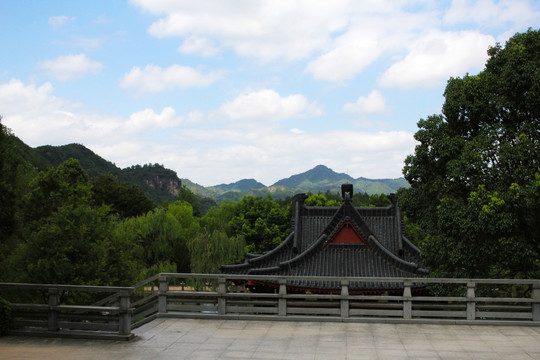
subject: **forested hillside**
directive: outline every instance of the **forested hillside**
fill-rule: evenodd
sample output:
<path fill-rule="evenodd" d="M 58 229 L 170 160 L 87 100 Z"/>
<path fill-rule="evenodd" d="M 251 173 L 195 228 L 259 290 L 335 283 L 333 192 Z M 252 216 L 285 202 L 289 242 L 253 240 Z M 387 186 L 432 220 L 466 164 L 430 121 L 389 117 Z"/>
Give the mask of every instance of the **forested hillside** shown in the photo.
<path fill-rule="evenodd" d="M 91 179 L 96 179 L 101 175 L 110 174 L 117 178 L 121 181 L 135 185 L 140 187 L 150 199 L 159 204 L 165 201 L 175 201 L 181 186 L 181 181 L 175 172 L 159 164 L 146 164 L 142 166 L 138 165 L 123 169 L 121 169 L 111 162 L 104 159 L 83 145 L 79 144 L 69 144 L 62 146 L 41 146 L 29 151 L 34 153 L 36 158 L 45 160 L 40 164 L 32 163 L 41 170 L 45 170 L 51 166 L 56 167 L 65 161 L 71 158 L 77 159 L 82 167 Z"/>

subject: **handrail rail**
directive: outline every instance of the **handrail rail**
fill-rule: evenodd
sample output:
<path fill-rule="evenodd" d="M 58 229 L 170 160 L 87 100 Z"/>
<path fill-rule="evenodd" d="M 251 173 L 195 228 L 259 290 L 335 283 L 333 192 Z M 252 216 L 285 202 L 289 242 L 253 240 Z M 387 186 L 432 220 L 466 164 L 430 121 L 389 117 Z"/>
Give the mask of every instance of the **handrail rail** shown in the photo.
<path fill-rule="evenodd" d="M 218 274 L 183 273 L 161 273 L 158 275 L 174 278 L 214 279 L 224 278 L 232 280 L 244 280 L 244 279 L 265 281 L 275 281 L 279 279 L 294 280 L 317 281 L 339 281 L 343 280 L 363 282 L 381 282 L 388 283 L 409 281 L 407 282 L 426 284 L 430 283 L 451 284 L 465 284 L 472 282 L 479 284 L 525 285 L 540 284 L 540 279 L 493 279 L 471 278 L 413 278 L 391 277 L 342 277 L 320 276 L 290 276 L 258 275 Z"/>
<path fill-rule="evenodd" d="M 186 317 L 268 319 L 295 320 L 321 318 L 352 321 L 372 321 L 429 322 L 479 324 L 511 324 L 540 326 L 540 279 L 493 279 L 447 278 L 331 277 L 180 273 L 159 273 L 130 287 L 54 284 L 0 283 L 0 289 L 14 290 L 18 292 L 32 290 L 45 290 L 48 297 L 47 303 L 35 304 L 13 303 L 13 311 L 21 330 L 15 330 L 14 334 L 37 333 L 58 336 L 62 335 L 118 339 L 129 339 L 133 337 L 132 328 L 161 317 Z M 341 290 L 333 293 L 288 293 L 289 284 L 300 281 L 335 282 L 341 285 Z M 528 297 L 511 297 L 503 293 L 500 297 L 476 296 L 479 285 L 495 288 L 496 285 L 526 285 Z M 90 305 L 62 304 L 59 297 L 62 291 L 112 294 Z M 363 282 L 399 284 L 392 294 L 360 294 L 350 293 L 350 286 Z M 413 292 L 431 284 L 448 285 L 462 285 L 462 296 L 442 296 Z M 242 292 L 230 286 L 235 283 L 245 284 L 249 279 L 260 283 L 271 282 L 276 290 L 272 293 L 258 293 Z M 182 288 L 169 288 L 169 281 L 174 279 L 194 280 L 211 279 L 214 287 L 199 290 L 190 288 L 182 282 Z M 147 287 L 148 283 L 157 282 L 158 286 Z"/>
<path fill-rule="evenodd" d="M 20 283 L 12 283 L 0 282 L 0 287 L 9 288 L 16 288 L 32 290 L 44 290 L 54 288 L 59 290 L 74 291 L 101 292 L 113 292 L 111 293 L 126 292 L 131 293 L 136 289 L 133 287 L 127 287 L 105 286 L 74 285 L 56 284 L 42 284 Z"/>

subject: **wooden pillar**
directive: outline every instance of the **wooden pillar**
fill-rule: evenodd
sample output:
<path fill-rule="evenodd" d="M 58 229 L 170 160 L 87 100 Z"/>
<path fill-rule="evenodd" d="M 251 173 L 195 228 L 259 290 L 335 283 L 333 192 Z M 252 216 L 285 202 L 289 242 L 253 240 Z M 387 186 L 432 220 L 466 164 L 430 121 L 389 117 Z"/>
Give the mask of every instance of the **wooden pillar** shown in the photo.
<path fill-rule="evenodd" d="M 278 281 L 279 285 L 279 289 L 278 310 L 278 315 L 281 316 L 287 316 L 287 301 L 286 297 L 287 293 L 286 284 L 286 279 L 279 279 Z"/>
<path fill-rule="evenodd" d="M 404 280 L 403 283 L 404 288 L 403 293 L 403 318 L 406 319 L 412 319 L 412 297 L 411 286 L 412 284 L 410 280 Z"/>
<path fill-rule="evenodd" d="M 342 318 L 348 318 L 349 316 L 349 298 L 348 300 L 349 292 L 349 280 L 341 280 L 341 294 L 342 298 L 340 301 L 340 313 Z"/>
<path fill-rule="evenodd" d="M 132 315 L 131 317 L 130 300 L 130 292 L 125 291 L 120 294 L 120 299 L 119 322 L 119 335 L 129 335 L 131 332 L 131 321 Z"/>
<path fill-rule="evenodd" d="M 162 275 L 159 275 L 158 280 L 159 284 L 158 295 L 158 314 L 163 313 L 167 313 L 167 293 L 169 288 L 168 284 L 167 277 Z"/>
<path fill-rule="evenodd" d="M 48 331 L 59 331 L 59 311 L 55 308 L 60 304 L 60 299 L 59 290 L 56 288 L 49 288 L 48 291 Z"/>
<path fill-rule="evenodd" d="M 532 302 L 532 320 L 535 321 L 540 321 L 540 283 L 537 282 L 532 285 L 532 300 L 536 302 Z"/>
<path fill-rule="evenodd" d="M 222 277 L 218 277 L 218 314 L 221 315 L 225 315 L 226 313 L 226 298 L 225 296 L 227 291 L 226 284 L 226 278 Z"/>
<path fill-rule="evenodd" d="M 476 309 L 475 290 L 476 284 L 473 282 L 468 282 L 467 285 L 467 291 L 466 295 L 467 301 L 467 320 L 475 320 L 475 313 Z"/>

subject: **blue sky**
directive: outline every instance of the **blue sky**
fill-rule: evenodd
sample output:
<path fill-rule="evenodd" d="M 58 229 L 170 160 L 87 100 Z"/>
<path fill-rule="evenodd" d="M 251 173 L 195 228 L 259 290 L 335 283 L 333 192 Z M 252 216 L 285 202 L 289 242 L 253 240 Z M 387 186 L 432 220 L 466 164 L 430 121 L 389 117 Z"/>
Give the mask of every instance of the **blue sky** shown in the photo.
<path fill-rule="evenodd" d="M 506 42 L 511 35 L 540 25 L 540 2 L 531 0 L 379 1 L 280 1 L 223 0 L 207 1 L 141 0 L 123 1 L 23 1 L 0 0 L 1 45 L 0 70 L 0 111 L 5 125 L 30 146 L 81 143 L 120 167 L 157 162 L 176 171 L 179 176 L 207 186 L 253 177 L 266 185 L 321 164 L 354 177 L 381 178 L 400 178 L 405 157 L 414 151 L 417 120 L 440 112 L 447 79 L 483 70 L 488 46 Z"/>

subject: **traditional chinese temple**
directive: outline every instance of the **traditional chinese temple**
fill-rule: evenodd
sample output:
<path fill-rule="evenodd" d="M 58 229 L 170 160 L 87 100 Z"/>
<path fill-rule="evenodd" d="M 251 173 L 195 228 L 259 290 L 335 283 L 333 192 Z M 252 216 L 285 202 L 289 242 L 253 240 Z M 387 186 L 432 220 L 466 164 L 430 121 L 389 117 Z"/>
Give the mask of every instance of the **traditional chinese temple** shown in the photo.
<path fill-rule="evenodd" d="M 305 205 L 306 194 L 298 194 L 293 198 L 291 208 L 291 232 L 284 242 L 269 252 L 260 255 L 248 254 L 243 264 L 220 266 L 220 273 L 231 274 L 285 276 L 367 277 L 396 277 L 415 278 L 424 276 L 429 272 L 420 266 L 420 250 L 404 236 L 404 227 L 402 214 L 397 204 L 397 197 L 393 194 L 389 195 L 392 204 L 387 207 L 357 207 L 352 204 L 353 188 L 352 184 L 344 184 L 341 189 L 343 199 L 340 207 L 315 207 Z M 288 291 L 320 293 L 339 293 L 341 286 L 339 281 L 309 281 L 299 280 L 287 282 Z M 397 283 L 374 282 L 350 282 L 349 293 L 365 293 L 396 292 L 400 290 Z M 271 281 L 250 281 L 248 285 L 255 291 L 267 291 L 278 286 L 278 282 Z"/>

